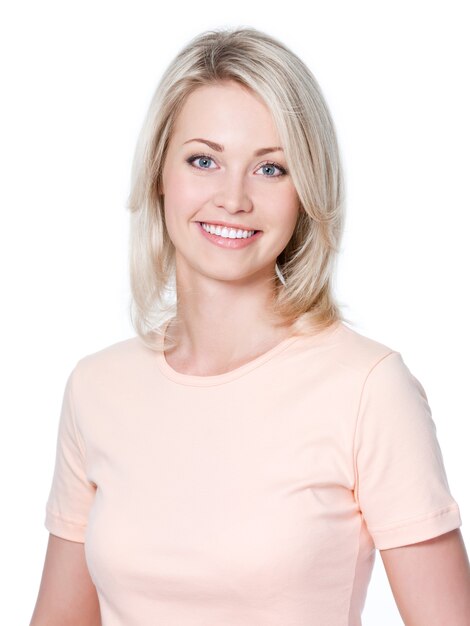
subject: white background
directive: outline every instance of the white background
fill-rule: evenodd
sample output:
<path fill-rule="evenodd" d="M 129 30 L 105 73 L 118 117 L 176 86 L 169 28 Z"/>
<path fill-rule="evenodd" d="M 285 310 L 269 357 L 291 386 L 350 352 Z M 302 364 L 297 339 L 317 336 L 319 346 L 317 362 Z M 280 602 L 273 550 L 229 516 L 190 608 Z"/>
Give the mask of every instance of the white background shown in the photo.
<path fill-rule="evenodd" d="M 468 363 L 470 337 L 468 325 L 469 211 L 469 41 L 465 2 L 346 2 L 271 2 L 202 3 L 198 2 L 46 2 L 15 2 L 0 15 L 1 88 L 0 151 L 2 209 L 0 239 L 2 295 L 1 344 L 2 387 L 1 398 L 2 552 L 3 600 L 2 615 L 11 626 L 29 623 L 38 591 L 48 533 L 44 526 L 45 506 L 52 477 L 59 412 L 65 380 L 78 358 L 135 334 L 129 320 L 128 217 L 126 206 L 134 147 L 150 98 L 165 67 L 190 38 L 211 27 L 249 25 L 280 38 L 310 66 L 322 89 L 334 119 L 340 143 L 347 185 L 347 223 L 337 275 L 337 295 L 357 330 L 399 351 L 428 394 L 451 490 L 461 509 L 463 536 L 470 550 Z M 402 624 L 378 552 L 363 617 L 363 626 L 389 626 Z"/>

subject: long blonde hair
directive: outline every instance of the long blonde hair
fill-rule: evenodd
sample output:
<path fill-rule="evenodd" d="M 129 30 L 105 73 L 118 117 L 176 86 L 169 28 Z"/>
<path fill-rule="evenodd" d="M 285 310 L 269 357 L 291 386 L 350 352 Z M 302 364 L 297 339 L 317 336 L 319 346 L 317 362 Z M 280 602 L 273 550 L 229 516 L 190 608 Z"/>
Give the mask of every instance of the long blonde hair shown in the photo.
<path fill-rule="evenodd" d="M 164 222 L 163 198 L 160 193 L 162 172 L 168 144 L 175 121 L 186 99 L 196 88 L 229 80 L 236 81 L 261 97 L 272 113 L 290 173 L 300 200 L 300 212 L 292 237 L 277 259 L 273 285 L 272 319 L 291 326 L 293 334 L 308 334 L 325 328 L 339 320 L 346 321 L 334 296 L 332 283 L 344 225 L 344 182 L 335 130 L 328 108 L 315 77 L 302 60 L 277 39 L 252 27 L 207 30 L 194 38 L 180 51 L 163 74 L 152 98 L 137 144 L 132 167 L 131 189 L 128 202 L 131 217 L 129 251 L 131 298 L 130 314 L 133 326 L 145 344 L 159 350 L 165 320 L 176 316 L 175 251 Z M 171 339 L 165 338 L 165 344 L 176 345 Z"/>

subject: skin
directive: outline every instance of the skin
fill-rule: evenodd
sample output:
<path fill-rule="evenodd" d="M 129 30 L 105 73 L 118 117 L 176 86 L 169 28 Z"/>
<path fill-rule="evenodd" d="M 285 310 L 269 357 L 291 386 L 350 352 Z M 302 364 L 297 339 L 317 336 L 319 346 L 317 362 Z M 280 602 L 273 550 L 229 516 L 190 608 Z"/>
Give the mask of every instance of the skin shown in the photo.
<path fill-rule="evenodd" d="M 32 617 L 29 626 L 101 626 L 101 619 L 98 595 L 88 570 L 83 543 L 66 540 L 50 533 L 46 553 L 40 586 Z"/>
<path fill-rule="evenodd" d="M 385 570 L 399 611 L 406 626 L 470 626 L 470 566 L 460 528 L 423 542 L 380 551 Z"/>
<path fill-rule="evenodd" d="M 228 81 L 221 84 L 201 87 L 190 94 L 178 116 L 169 144 L 162 174 L 162 188 L 167 229 L 176 251 L 176 275 L 178 295 L 178 317 L 181 321 L 179 347 L 165 353 L 166 359 L 175 370 L 194 375 L 211 375 L 230 370 L 266 351 L 285 338 L 290 330 L 276 328 L 266 315 L 272 291 L 267 279 L 274 277 L 276 259 L 288 243 L 294 231 L 299 212 L 299 198 L 289 173 L 283 176 L 277 167 L 262 168 L 269 160 L 287 169 L 283 151 L 271 152 L 262 156 L 253 155 L 261 148 L 281 146 L 272 116 L 265 104 L 256 96 L 235 82 Z M 219 221 L 245 224 L 247 229 L 264 231 L 259 239 L 241 250 L 224 249 L 208 241 L 199 231 L 198 221 Z M 222 145 L 224 150 L 219 152 L 200 142 L 184 143 L 193 138 L 204 138 Z M 207 161 L 196 160 L 191 165 L 185 160 L 202 152 L 211 158 Z"/>
<path fill-rule="evenodd" d="M 167 361 L 178 371 L 200 375 L 216 374 L 233 368 L 268 349 L 285 337 L 266 320 L 265 311 L 270 294 L 267 279 L 274 274 L 276 258 L 287 244 L 293 232 L 299 209 L 299 201 L 289 175 L 272 179 L 272 170 L 260 169 L 268 159 L 287 167 L 281 151 L 255 158 L 254 152 L 260 148 L 280 145 L 269 111 L 257 98 L 233 82 L 222 85 L 200 88 L 188 98 L 177 121 L 164 168 L 162 191 L 165 197 L 165 215 L 169 234 L 176 248 L 179 317 L 183 320 L 180 351 L 166 354 Z M 457 529 L 431 540 L 381 551 L 381 555 L 397 606 L 406 626 L 470 626 L 470 569 L 461 532 Z M 87 569 L 83 543 L 69 541 L 50 534 L 40 589 L 30 626 L 97 626 L 101 624 L 97 593 Z M 245 223 L 248 227 L 263 230 L 261 239 L 243 250 L 223 250 L 206 241 L 198 231 L 196 221 L 218 221 Z M 184 159 L 202 152 L 211 156 L 209 171 L 194 168 Z M 182 144 L 193 137 L 207 138 L 223 145 L 226 149 L 219 153 L 200 143 Z"/>

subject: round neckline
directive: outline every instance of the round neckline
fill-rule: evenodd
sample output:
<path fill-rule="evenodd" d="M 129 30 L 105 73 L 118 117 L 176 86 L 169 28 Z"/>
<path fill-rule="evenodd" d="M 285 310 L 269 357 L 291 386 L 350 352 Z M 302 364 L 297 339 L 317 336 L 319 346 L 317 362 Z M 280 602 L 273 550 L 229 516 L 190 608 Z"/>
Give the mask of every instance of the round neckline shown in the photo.
<path fill-rule="evenodd" d="M 309 337 L 302 335 L 292 335 L 287 337 L 265 352 L 240 366 L 226 372 L 220 374 L 208 375 L 195 375 L 182 373 L 177 371 L 168 363 L 163 349 L 159 349 L 156 353 L 156 361 L 160 371 L 164 376 L 173 381 L 182 384 L 194 386 L 206 386 L 217 385 L 225 383 L 235 379 L 263 364 L 284 350 L 293 343 L 301 339 L 306 339 L 318 338 L 329 332 L 340 325 L 338 321 L 329 327 Z M 163 333 L 159 348 L 164 344 L 167 328 L 171 319 L 168 319 L 163 326 Z"/>

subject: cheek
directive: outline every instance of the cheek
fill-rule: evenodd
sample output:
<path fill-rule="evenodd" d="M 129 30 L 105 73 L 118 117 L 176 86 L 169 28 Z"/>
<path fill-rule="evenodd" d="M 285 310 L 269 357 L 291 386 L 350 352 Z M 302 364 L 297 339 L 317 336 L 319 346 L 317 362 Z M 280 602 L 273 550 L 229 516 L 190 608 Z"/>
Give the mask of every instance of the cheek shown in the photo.
<path fill-rule="evenodd" d="M 191 215 L 202 203 L 207 200 L 207 189 L 202 185 L 198 185 L 183 169 L 182 171 L 168 174 L 164 180 L 165 192 L 165 209 L 170 213 L 175 213 L 175 218 Z"/>
<path fill-rule="evenodd" d="M 277 229 L 280 229 L 285 232 L 287 237 L 289 238 L 293 231 L 297 222 L 300 210 L 299 208 L 300 202 L 299 198 L 296 192 L 288 189 L 280 191 L 273 199 L 269 213 L 272 218 L 271 226 Z"/>
<path fill-rule="evenodd" d="M 300 199 L 295 188 L 292 188 L 286 201 L 286 206 L 288 207 L 287 216 L 287 221 L 289 222 L 291 230 L 293 231 L 298 220 L 300 213 Z"/>

